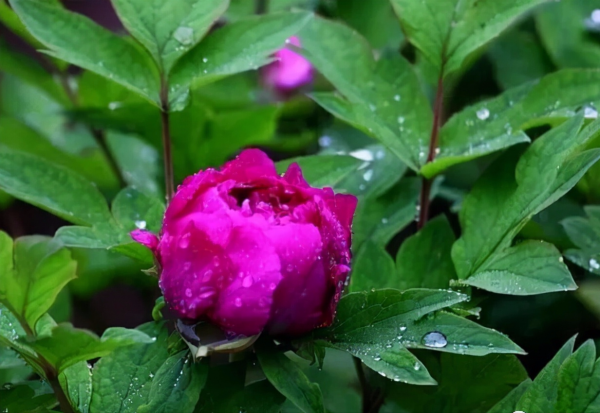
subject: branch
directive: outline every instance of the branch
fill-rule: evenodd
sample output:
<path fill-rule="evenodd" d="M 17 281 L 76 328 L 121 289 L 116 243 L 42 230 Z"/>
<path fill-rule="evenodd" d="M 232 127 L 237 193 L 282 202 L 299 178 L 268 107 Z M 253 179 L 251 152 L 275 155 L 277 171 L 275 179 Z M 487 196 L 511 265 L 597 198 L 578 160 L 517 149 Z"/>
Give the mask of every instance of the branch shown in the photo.
<path fill-rule="evenodd" d="M 427 160 L 428 163 L 434 160 L 438 146 L 439 132 L 441 126 L 442 118 L 444 94 L 443 89 L 443 78 L 440 74 L 437 87 L 433 110 L 434 110 L 434 115 L 431 134 L 430 138 L 429 149 Z M 419 201 L 419 214 L 417 224 L 417 228 L 420 229 L 425 225 L 429 217 L 430 195 L 432 180 L 423 178 Z"/>
<path fill-rule="evenodd" d="M 162 133 L 163 155 L 163 160 L 165 183 L 165 193 L 167 201 L 167 205 L 171 201 L 174 191 L 174 181 L 173 166 L 171 148 L 171 142 L 169 120 L 168 86 L 163 78 L 162 82 L 160 95 L 161 101 L 161 117 Z"/>
<path fill-rule="evenodd" d="M 110 167 L 113 171 L 118 180 L 121 187 L 126 186 L 126 183 L 116 160 L 106 143 L 105 135 L 102 131 L 91 127 L 89 127 L 90 132 L 97 144 L 105 155 Z M 65 74 L 65 73 L 59 70 L 51 63 L 49 63 L 49 67 L 58 75 L 61 85 L 73 107 L 79 107 L 79 102 L 77 96 L 71 87 Z"/>

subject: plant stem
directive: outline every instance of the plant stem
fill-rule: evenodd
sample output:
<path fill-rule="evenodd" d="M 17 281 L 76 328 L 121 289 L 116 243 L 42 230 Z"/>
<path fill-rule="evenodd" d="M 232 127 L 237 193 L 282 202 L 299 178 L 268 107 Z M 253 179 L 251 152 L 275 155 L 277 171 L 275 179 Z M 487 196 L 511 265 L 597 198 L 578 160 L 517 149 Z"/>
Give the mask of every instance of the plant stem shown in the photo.
<path fill-rule="evenodd" d="M 62 388 L 58 379 L 58 375 L 56 369 L 52 366 L 42 357 L 40 357 L 40 361 L 42 362 L 43 366 L 42 366 L 46 374 L 46 378 L 51 386 L 59 404 L 62 413 L 75 413 L 75 411 L 71 405 L 67 396 Z"/>
<path fill-rule="evenodd" d="M 353 357 L 353 361 L 355 366 L 358 378 L 362 391 L 362 413 L 369 413 L 371 409 L 370 407 L 371 395 L 371 390 L 368 382 L 365 375 L 364 370 L 362 366 L 362 362 L 358 357 Z"/>
<path fill-rule="evenodd" d="M 126 183 L 116 160 L 106 143 L 105 135 L 102 131 L 91 127 L 89 127 L 90 132 L 97 144 L 105 155 L 110 167 L 118 180 L 120 187 L 126 186 Z M 50 64 L 50 66 L 58 75 L 60 83 L 73 107 L 79 107 L 79 101 L 77 96 L 71 87 L 64 72 L 58 70 L 54 65 Z"/>
<path fill-rule="evenodd" d="M 62 388 L 58 379 L 58 373 L 54 366 L 49 363 L 44 357 L 38 354 L 37 357 L 37 362 L 42 369 L 45 377 L 51 386 L 58 402 L 62 413 L 75 413 L 66 394 Z M 25 320 L 23 317 L 17 317 L 20 323 L 28 337 L 32 338 L 36 335 L 34 331 Z"/>
<path fill-rule="evenodd" d="M 438 146 L 439 132 L 441 126 L 444 100 L 443 83 L 442 75 L 439 76 L 436 94 L 433 107 L 434 115 L 430 139 L 427 161 L 428 163 L 434 160 Z M 428 219 L 429 215 L 430 195 L 432 180 L 430 179 L 423 178 L 419 200 L 419 215 L 417 224 L 417 228 L 420 229 L 425 225 Z"/>
<path fill-rule="evenodd" d="M 160 95 L 161 99 L 161 115 L 162 133 L 163 155 L 163 159 L 165 182 L 165 193 L 167 201 L 167 205 L 171 201 L 174 191 L 174 181 L 173 166 L 171 148 L 171 142 L 169 122 L 169 112 L 168 91 L 168 87 L 163 78 Z"/>

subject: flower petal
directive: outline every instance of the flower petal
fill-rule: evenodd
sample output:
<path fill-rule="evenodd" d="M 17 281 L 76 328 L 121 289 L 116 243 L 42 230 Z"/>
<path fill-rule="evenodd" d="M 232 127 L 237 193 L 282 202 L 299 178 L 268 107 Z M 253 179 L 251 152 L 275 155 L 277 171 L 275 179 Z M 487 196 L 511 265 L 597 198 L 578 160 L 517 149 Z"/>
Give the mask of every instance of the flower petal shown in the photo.
<path fill-rule="evenodd" d="M 256 149 L 246 149 L 235 159 L 225 164 L 221 171 L 226 179 L 232 179 L 242 183 L 248 183 L 261 178 L 268 177 L 277 177 L 277 172 L 273 162 L 263 151 Z"/>
<path fill-rule="evenodd" d="M 236 270 L 222 247 L 212 242 L 208 234 L 196 227 L 192 220 L 180 237 L 163 237 L 159 246 L 163 269 L 160 279 L 160 286 L 167 301 L 180 318 L 199 319 L 214 305 L 222 288 L 230 283 L 230 276 Z"/>
<path fill-rule="evenodd" d="M 280 261 L 275 249 L 258 226 L 247 223 L 247 225 L 233 228 L 226 252 L 230 260 L 236 268 L 237 273 L 230 285 L 222 292 L 210 318 L 224 329 L 240 334 L 249 335 L 257 334 L 263 329 L 269 318 L 274 292 L 282 278 Z"/>
<path fill-rule="evenodd" d="M 158 245 L 159 241 L 157 236 L 149 231 L 140 229 L 136 229 L 130 233 L 131 238 L 135 241 L 143 245 L 148 248 L 154 253 Z"/>

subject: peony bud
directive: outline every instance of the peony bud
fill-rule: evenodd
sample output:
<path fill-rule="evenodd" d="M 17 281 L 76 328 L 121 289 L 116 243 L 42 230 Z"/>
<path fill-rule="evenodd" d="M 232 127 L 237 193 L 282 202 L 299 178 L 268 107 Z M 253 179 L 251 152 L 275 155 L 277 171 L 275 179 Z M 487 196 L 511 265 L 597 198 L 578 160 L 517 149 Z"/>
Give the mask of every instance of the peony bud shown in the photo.
<path fill-rule="evenodd" d="M 229 333 L 252 335 L 264 331 L 272 335 L 296 336 L 332 322 L 338 300 L 350 271 L 351 224 L 357 201 L 353 195 L 335 194 L 331 188 L 311 188 L 303 178 L 300 167 L 294 162 L 283 176 L 279 176 L 272 161 L 261 150 L 252 149 L 243 151 L 238 158 L 224 165 L 221 170 L 207 169 L 187 178 L 179 188 L 166 211 L 159 238 L 142 229 L 131 232 L 133 239 L 153 250 L 160 272 L 160 285 L 167 304 L 182 319 L 196 321 L 207 319 Z"/>
<path fill-rule="evenodd" d="M 270 87 L 283 94 L 286 94 L 312 81 L 312 66 L 309 61 L 295 52 L 284 48 L 275 53 L 275 57 L 277 60 L 266 67 L 263 72 L 263 81 Z M 300 48 L 301 44 L 297 37 L 291 37 L 287 42 Z"/>

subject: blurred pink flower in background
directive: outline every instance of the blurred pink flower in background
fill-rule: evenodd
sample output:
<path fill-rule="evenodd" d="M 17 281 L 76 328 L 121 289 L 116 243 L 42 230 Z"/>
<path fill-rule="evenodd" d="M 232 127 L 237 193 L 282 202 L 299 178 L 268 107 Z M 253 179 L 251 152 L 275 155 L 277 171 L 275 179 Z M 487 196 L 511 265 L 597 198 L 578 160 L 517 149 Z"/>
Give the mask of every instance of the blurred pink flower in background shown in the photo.
<path fill-rule="evenodd" d="M 285 48 L 276 52 L 274 55 L 277 60 L 264 68 L 263 73 L 263 80 L 266 85 L 280 93 L 287 94 L 311 82 L 313 77 L 313 68 L 309 61 L 299 54 Z M 289 38 L 286 42 L 295 46 L 301 47 L 300 40 L 294 36 Z"/>

